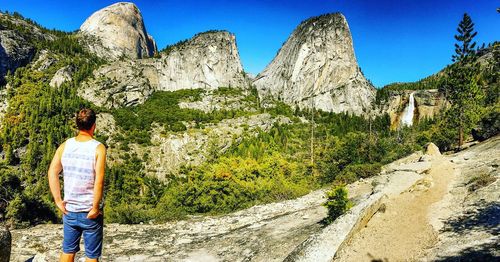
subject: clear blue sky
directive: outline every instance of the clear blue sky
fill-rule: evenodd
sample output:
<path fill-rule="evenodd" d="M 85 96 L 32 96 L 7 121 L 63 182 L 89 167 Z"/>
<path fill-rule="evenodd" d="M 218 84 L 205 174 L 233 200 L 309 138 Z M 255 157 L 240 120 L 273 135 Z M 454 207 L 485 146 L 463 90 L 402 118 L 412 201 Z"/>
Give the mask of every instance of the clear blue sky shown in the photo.
<path fill-rule="evenodd" d="M 353 35 L 355 51 L 359 64 L 367 77 L 379 87 L 392 82 L 401 82 L 414 81 L 436 72 L 450 63 L 457 25 L 464 12 L 469 13 L 476 25 L 478 43 L 500 41 L 500 15 L 495 11 L 500 5 L 500 0 L 357 0 L 304 0 L 300 1 L 292 0 L 283 1 L 273 0 L 254 1 L 250 0 L 223 0 L 201 1 L 190 0 L 174 1 L 156 1 L 138 0 L 134 2 L 142 12 L 148 32 L 155 38 L 159 48 L 190 37 L 196 33 L 212 29 L 224 29 L 235 33 L 243 65 L 246 71 L 255 74 L 263 70 L 296 26 L 303 20 L 320 14 L 340 11 L 346 16 Z M 118 1 L 100 0 L 71 1 L 67 0 L 0 0 L 0 10 L 16 11 L 48 28 L 54 28 L 67 31 L 78 29 L 85 19 L 95 11 Z"/>

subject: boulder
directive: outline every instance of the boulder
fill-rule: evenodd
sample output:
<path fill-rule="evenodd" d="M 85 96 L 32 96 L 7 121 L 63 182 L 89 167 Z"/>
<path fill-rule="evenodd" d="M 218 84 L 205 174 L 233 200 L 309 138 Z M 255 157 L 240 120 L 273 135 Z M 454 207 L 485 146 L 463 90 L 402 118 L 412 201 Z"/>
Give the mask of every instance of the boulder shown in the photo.
<path fill-rule="evenodd" d="M 426 148 L 426 155 L 435 156 L 440 156 L 441 154 L 439 148 L 432 142 L 428 144 Z"/>

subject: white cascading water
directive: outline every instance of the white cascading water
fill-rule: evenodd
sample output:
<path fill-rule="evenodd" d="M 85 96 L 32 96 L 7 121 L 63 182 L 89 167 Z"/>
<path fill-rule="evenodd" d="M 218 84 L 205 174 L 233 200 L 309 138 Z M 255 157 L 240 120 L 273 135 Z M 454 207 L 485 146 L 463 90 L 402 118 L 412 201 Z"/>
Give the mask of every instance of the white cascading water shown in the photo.
<path fill-rule="evenodd" d="M 406 108 L 404 109 L 401 120 L 401 125 L 404 126 L 404 125 L 408 126 L 412 126 L 413 122 L 415 106 L 414 99 L 414 93 L 411 93 L 409 98 L 409 102 Z"/>

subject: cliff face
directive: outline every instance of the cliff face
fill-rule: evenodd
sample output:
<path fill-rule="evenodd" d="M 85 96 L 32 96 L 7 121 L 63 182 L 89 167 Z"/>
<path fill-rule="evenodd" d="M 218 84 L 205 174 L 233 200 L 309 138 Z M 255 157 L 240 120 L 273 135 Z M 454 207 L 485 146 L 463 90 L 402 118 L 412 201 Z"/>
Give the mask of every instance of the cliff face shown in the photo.
<path fill-rule="evenodd" d="M 418 90 L 390 91 L 389 98 L 379 109 L 381 113 L 388 113 L 391 121 L 391 128 L 395 129 L 399 127 L 404 109 L 408 106 L 410 94 L 414 92 L 415 106 L 414 115 L 413 119 L 418 122 L 419 121 L 426 118 L 432 118 L 439 113 L 443 111 L 449 106 L 449 102 L 445 98 L 443 94 L 436 89 L 430 89 L 428 90 Z"/>
<path fill-rule="evenodd" d="M 130 58 L 143 58 L 153 56 L 156 51 L 156 45 L 152 37 L 147 33 L 142 16 L 138 8 L 132 3 L 120 2 L 99 10 L 93 14 L 84 22 L 80 28 L 80 33 L 90 51 L 101 57 L 112 59 L 116 59 L 124 56 Z"/>
<path fill-rule="evenodd" d="M 190 88 L 215 89 L 222 86 L 229 87 L 247 87 L 249 84 L 243 70 L 236 44 L 236 40 L 234 35 L 226 31 L 212 31 L 198 34 L 186 42 L 173 47 L 167 52 L 162 53 L 159 62 L 159 89 L 169 91 Z"/>
<path fill-rule="evenodd" d="M 49 40 L 53 37 L 49 34 L 45 34 L 37 27 L 21 19 L 6 14 L 0 13 L 0 84 L 4 84 L 4 77 L 9 70 L 12 74 L 18 67 L 26 66 L 34 58 L 36 50 L 31 40 L 36 39 L 45 39 Z M 17 29 L 22 27 L 22 31 Z"/>
<path fill-rule="evenodd" d="M 337 13 L 311 18 L 301 23 L 288 39 L 272 62 L 255 78 L 254 83 L 257 87 L 261 96 L 269 95 L 291 105 L 296 105 L 302 108 L 310 108 L 313 104 L 316 109 L 333 112 L 348 112 L 360 115 L 371 107 L 371 103 L 374 99 L 375 89 L 365 78 L 358 67 L 354 53 L 351 35 L 346 19 L 342 14 Z"/>
<path fill-rule="evenodd" d="M 226 31 L 202 33 L 183 43 L 172 47 L 167 52 L 162 52 L 160 58 L 118 61 L 105 65 L 94 72 L 94 77 L 80 88 L 79 94 L 84 98 L 100 106 L 111 108 L 134 105 L 142 103 L 155 91 L 170 91 L 199 88 L 212 90 L 221 87 L 231 87 L 246 88 L 250 84 L 242 69 L 234 35 Z"/>

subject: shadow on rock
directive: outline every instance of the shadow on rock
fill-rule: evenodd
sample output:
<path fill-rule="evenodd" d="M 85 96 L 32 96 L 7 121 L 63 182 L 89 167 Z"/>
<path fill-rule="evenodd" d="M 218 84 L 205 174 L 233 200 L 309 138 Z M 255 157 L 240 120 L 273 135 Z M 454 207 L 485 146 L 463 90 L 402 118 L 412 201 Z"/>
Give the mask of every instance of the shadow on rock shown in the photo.
<path fill-rule="evenodd" d="M 461 250 L 458 254 L 446 257 L 442 257 L 434 261 L 445 262 L 454 262 L 458 261 L 462 262 L 473 261 L 500 261 L 500 256 L 497 254 L 493 254 L 494 250 L 500 250 L 500 243 L 488 243 L 472 247 Z"/>
<path fill-rule="evenodd" d="M 442 232 L 454 232 L 460 234 L 468 233 L 470 231 L 480 231 L 489 233 L 493 235 L 498 235 L 500 232 L 500 203 L 490 203 L 485 206 L 477 209 L 478 210 L 469 211 L 459 216 L 446 221 Z"/>

